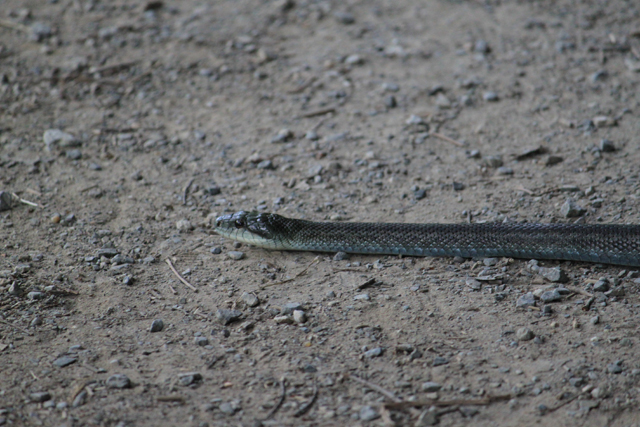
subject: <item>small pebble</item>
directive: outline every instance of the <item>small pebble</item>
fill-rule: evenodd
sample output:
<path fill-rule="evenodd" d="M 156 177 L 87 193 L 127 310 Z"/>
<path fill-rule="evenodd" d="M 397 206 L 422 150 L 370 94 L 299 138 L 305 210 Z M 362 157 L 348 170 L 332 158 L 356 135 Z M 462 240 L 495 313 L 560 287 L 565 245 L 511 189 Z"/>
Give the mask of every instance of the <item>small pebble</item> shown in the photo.
<path fill-rule="evenodd" d="M 199 346 L 203 346 L 209 345 L 209 340 L 205 337 L 201 337 L 195 337 L 194 339 L 194 343 Z"/>
<path fill-rule="evenodd" d="M 43 298 L 44 298 L 45 294 L 42 292 L 34 291 L 27 293 L 27 298 L 31 300 L 39 300 Z"/>
<path fill-rule="evenodd" d="M 259 305 L 260 303 L 259 299 L 255 294 L 251 293 L 244 292 L 241 296 L 242 301 L 248 306 L 251 307 L 255 307 Z"/>
<path fill-rule="evenodd" d="M 433 358 L 433 364 L 434 368 L 436 366 L 444 365 L 449 363 L 449 360 L 443 357 L 437 356 Z"/>
<path fill-rule="evenodd" d="M 178 231 L 184 232 L 189 231 L 194 229 L 194 227 L 190 221 L 186 219 L 181 219 L 176 222 L 176 227 Z"/>
<path fill-rule="evenodd" d="M 334 255 L 333 260 L 336 261 L 340 261 L 349 259 L 349 254 L 348 254 L 344 252 L 338 252 Z"/>
<path fill-rule="evenodd" d="M 537 273 L 546 279 L 552 282 L 557 282 L 562 283 L 568 281 L 569 278 L 565 272 L 559 267 L 551 268 L 543 267 L 539 267 Z"/>
<path fill-rule="evenodd" d="M 82 154 L 80 150 L 76 149 L 70 149 L 72 150 L 67 150 L 65 154 L 66 157 L 71 160 L 78 160 L 82 158 Z"/>
<path fill-rule="evenodd" d="M 607 365 L 607 371 L 612 374 L 618 374 L 622 373 L 623 370 L 621 366 L 620 367 L 621 361 L 617 361 L 613 363 Z"/>
<path fill-rule="evenodd" d="M 299 310 L 303 310 L 303 305 L 297 302 L 293 302 L 291 303 L 286 303 L 282 308 L 282 314 L 288 315 L 293 313 L 294 311 Z"/>
<path fill-rule="evenodd" d="M 333 14 L 337 21 L 338 22 L 345 25 L 349 25 L 355 23 L 355 17 L 353 14 L 346 12 L 340 12 L 338 11 Z"/>
<path fill-rule="evenodd" d="M 238 320 L 242 316 L 242 312 L 237 310 L 221 309 L 216 310 L 216 316 L 218 320 L 221 324 L 226 325 Z"/>
<path fill-rule="evenodd" d="M 244 258 L 245 256 L 244 252 L 238 251 L 228 251 L 226 254 L 226 255 L 229 259 L 236 260 L 240 260 Z"/>
<path fill-rule="evenodd" d="M 525 308 L 535 306 L 535 298 L 533 292 L 529 292 L 519 297 L 516 302 L 516 307 L 521 308 Z"/>
<path fill-rule="evenodd" d="M 183 386 L 188 386 L 194 383 L 202 380 L 202 376 L 200 373 L 196 372 L 189 372 L 187 373 L 179 374 L 178 379 L 179 377 L 179 383 Z"/>
<path fill-rule="evenodd" d="M 51 399 L 51 395 L 50 393 L 45 391 L 46 392 L 35 392 L 30 394 L 29 397 L 31 401 L 36 402 L 43 402 L 47 401 Z"/>
<path fill-rule="evenodd" d="M 78 360 L 75 358 L 67 356 L 62 356 L 54 361 L 53 364 L 59 367 L 65 367 L 74 363 Z"/>
<path fill-rule="evenodd" d="M 487 102 L 497 102 L 499 99 L 499 97 L 497 93 L 495 92 L 489 91 L 483 93 L 483 99 Z"/>
<path fill-rule="evenodd" d="M 291 324 L 293 323 L 293 319 L 290 316 L 286 315 L 280 315 L 275 317 L 274 318 L 274 322 L 277 324 Z"/>
<path fill-rule="evenodd" d="M 353 297 L 354 300 L 361 301 L 368 301 L 371 299 L 369 294 L 367 293 L 363 293 L 365 294 L 360 294 Z"/>
<path fill-rule="evenodd" d="M 86 390 L 82 390 L 76 397 L 72 403 L 71 407 L 78 407 L 84 405 L 86 402 L 88 397 L 88 393 Z"/>
<path fill-rule="evenodd" d="M 516 338 L 520 341 L 527 341 L 532 340 L 535 336 L 535 334 L 528 328 L 526 328 L 522 327 L 524 328 L 519 328 L 516 332 Z"/>
<path fill-rule="evenodd" d="M 293 321 L 299 324 L 305 323 L 307 319 L 307 317 L 304 311 L 300 310 L 294 310 L 293 313 Z"/>
<path fill-rule="evenodd" d="M 381 356 L 383 353 L 383 349 L 379 347 L 375 347 L 377 348 L 374 348 L 365 352 L 364 355 L 367 358 L 373 358 Z"/>
<path fill-rule="evenodd" d="M 429 381 L 427 382 L 422 383 L 421 388 L 423 392 L 435 392 L 439 391 L 442 387 L 442 385 L 441 384 L 436 382 Z"/>
<path fill-rule="evenodd" d="M 163 330 L 164 326 L 164 324 L 163 320 L 159 319 L 157 319 L 152 322 L 152 324 L 150 330 L 151 333 L 159 332 Z"/>
<path fill-rule="evenodd" d="M 600 142 L 599 147 L 600 151 L 605 152 L 612 152 L 616 151 L 616 148 L 613 142 L 607 139 L 602 139 Z"/>
<path fill-rule="evenodd" d="M 272 138 L 271 142 L 274 143 L 279 143 L 286 142 L 293 138 L 294 135 L 292 131 L 288 129 L 282 129 Z"/>
<path fill-rule="evenodd" d="M 126 375 L 122 374 L 115 374 L 111 376 L 106 380 L 106 386 L 109 388 L 115 388 L 122 389 L 131 387 L 131 381 Z"/>
<path fill-rule="evenodd" d="M 222 253 L 222 249 L 219 247 L 215 247 L 211 248 L 210 252 L 213 254 L 220 254 Z"/>
<path fill-rule="evenodd" d="M 571 199 L 567 199 L 560 209 L 560 213 L 567 218 L 574 218 L 583 216 L 587 210 L 578 205 Z"/>
<path fill-rule="evenodd" d="M 363 406 L 360 410 L 358 416 L 359 414 L 359 419 L 363 421 L 371 421 L 380 417 L 380 415 L 377 411 L 376 409 L 371 406 Z"/>

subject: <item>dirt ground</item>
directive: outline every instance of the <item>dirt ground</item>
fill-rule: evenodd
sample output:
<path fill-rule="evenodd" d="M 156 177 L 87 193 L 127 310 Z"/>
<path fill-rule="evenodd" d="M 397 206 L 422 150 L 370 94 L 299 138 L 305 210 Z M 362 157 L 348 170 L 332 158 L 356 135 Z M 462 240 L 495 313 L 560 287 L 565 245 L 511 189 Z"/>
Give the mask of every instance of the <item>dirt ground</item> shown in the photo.
<path fill-rule="evenodd" d="M 0 425 L 88 426 L 457 425 L 640 426 L 639 275 L 633 269 L 587 263 L 501 259 L 477 260 L 356 256 L 336 261 L 332 254 L 278 252 L 238 245 L 212 233 L 212 220 L 224 213 L 254 209 L 313 220 L 411 222 L 476 222 L 491 221 L 639 223 L 640 169 L 640 5 L 635 1 L 419 1 L 415 0 L 331 1 L 200 1 L 0 0 L 0 189 L 9 205 L 0 215 Z"/>

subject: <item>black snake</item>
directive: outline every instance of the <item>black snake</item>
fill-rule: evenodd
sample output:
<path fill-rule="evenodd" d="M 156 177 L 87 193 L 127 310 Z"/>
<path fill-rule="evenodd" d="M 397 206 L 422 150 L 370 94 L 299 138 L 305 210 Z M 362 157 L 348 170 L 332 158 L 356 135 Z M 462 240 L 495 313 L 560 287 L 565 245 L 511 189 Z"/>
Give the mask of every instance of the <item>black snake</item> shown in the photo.
<path fill-rule="evenodd" d="M 415 224 L 393 223 L 329 222 L 317 222 L 287 218 L 276 214 L 240 211 L 234 214 L 219 216 L 216 221 L 215 232 L 234 240 L 260 247 L 279 250 L 287 250 L 420 256 L 501 257 L 582 261 L 640 267 L 640 225 L 598 224 L 485 223 L 479 224 Z"/>

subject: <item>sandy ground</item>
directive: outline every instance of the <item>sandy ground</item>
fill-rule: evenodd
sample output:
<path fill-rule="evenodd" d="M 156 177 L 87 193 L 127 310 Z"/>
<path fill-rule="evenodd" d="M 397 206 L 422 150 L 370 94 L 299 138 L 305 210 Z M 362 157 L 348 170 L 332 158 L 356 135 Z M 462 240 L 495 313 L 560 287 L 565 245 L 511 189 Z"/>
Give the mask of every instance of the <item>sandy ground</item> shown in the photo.
<path fill-rule="evenodd" d="M 212 233 L 211 220 L 224 213 L 255 209 L 315 220 L 411 222 L 523 221 L 538 222 L 639 223 L 640 6 L 634 1 L 280 1 L 200 1 L 0 0 L 0 188 L 38 206 L 18 202 L 0 216 L 0 425 L 91 426 L 452 425 L 638 426 L 640 384 L 638 272 L 622 267 L 556 261 L 431 259 L 357 256 L 338 261 L 330 254 L 272 252 L 236 244 Z M 167 259 L 188 284 L 178 280 Z"/>

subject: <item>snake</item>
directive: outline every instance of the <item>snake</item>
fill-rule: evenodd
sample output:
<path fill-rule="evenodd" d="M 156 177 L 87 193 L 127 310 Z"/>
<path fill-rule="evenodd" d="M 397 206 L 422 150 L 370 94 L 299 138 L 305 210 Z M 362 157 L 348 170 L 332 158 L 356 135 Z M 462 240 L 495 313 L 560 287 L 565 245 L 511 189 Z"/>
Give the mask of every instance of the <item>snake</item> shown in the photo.
<path fill-rule="evenodd" d="M 267 249 L 282 250 L 361 254 L 476 258 L 501 257 L 528 259 L 561 260 L 640 267 L 640 225 L 628 224 L 523 223 L 505 222 L 465 223 L 431 223 L 318 222 L 284 217 L 274 213 L 241 211 L 216 217 L 214 232 L 236 241 Z"/>

